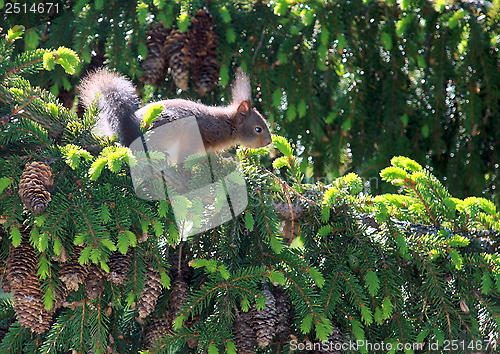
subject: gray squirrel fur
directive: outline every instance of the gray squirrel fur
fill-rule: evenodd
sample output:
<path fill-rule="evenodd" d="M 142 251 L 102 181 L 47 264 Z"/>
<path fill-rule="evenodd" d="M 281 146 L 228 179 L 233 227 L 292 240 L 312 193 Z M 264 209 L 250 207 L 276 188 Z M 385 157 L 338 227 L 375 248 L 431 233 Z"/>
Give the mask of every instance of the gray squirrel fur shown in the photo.
<path fill-rule="evenodd" d="M 152 124 L 153 129 L 176 120 L 194 116 L 196 120 L 206 152 L 218 152 L 239 145 L 252 148 L 256 148 L 268 145 L 272 141 L 268 126 L 262 115 L 256 109 L 251 107 L 251 88 L 248 76 L 238 68 L 232 90 L 232 102 L 226 106 L 208 106 L 193 101 L 181 99 L 169 99 L 151 103 L 139 109 L 139 99 L 135 87 L 130 80 L 109 69 L 103 68 L 93 72 L 83 79 L 79 88 L 80 100 L 86 108 L 96 100 L 99 113 L 99 124 L 104 135 L 118 134 L 121 145 L 128 146 L 141 135 L 140 122 L 151 105 L 162 104 L 164 109 Z M 186 148 L 189 149 L 189 142 L 186 142 Z"/>

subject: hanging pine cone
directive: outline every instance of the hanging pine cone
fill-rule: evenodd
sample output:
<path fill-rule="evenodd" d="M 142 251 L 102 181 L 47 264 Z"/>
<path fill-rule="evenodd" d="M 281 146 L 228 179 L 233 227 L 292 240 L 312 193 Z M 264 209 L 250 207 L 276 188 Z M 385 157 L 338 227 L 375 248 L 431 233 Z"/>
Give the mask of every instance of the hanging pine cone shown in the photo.
<path fill-rule="evenodd" d="M 256 335 L 257 344 L 259 348 L 264 348 L 268 346 L 272 341 L 275 334 L 275 326 L 277 321 L 276 302 L 275 298 L 267 286 L 263 286 L 262 293 L 265 298 L 265 307 L 259 311 L 255 311 L 253 317 L 251 325 Z"/>
<path fill-rule="evenodd" d="M 29 278 L 31 274 L 36 274 L 38 260 L 34 248 L 26 241 L 28 236 L 29 235 L 23 235 L 23 242 L 17 247 L 13 247 L 11 248 L 7 262 L 7 276 L 11 289 L 14 290 L 23 287 L 25 281 Z"/>
<path fill-rule="evenodd" d="M 88 299 L 93 300 L 97 298 L 104 290 L 105 286 L 104 285 L 104 277 L 105 275 L 103 270 L 97 265 L 92 263 L 89 268 L 86 278 L 85 282 L 86 288 L 86 292 Z"/>
<path fill-rule="evenodd" d="M 179 314 L 180 307 L 186 303 L 189 289 L 188 290 L 188 285 L 182 276 L 178 275 L 173 282 L 169 300 L 169 310 L 163 317 L 155 317 L 152 321 L 148 329 L 148 333 L 145 339 L 145 345 L 147 349 L 155 345 L 161 338 L 170 333 L 173 321 Z M 192 341 L 188 338 L 188 344 L 192 349 Z"/>
<path fill-rule="evenodd" d="M 233 331 L 234 341 L 237 348 L 237 354 L 251 354 L 255 353 L 256 349 L 256 335 L 251 325 L 253 314 L 250 312 L 241 312 L 236 318 L 233 324 Z"/>
<path fill-rule="evenodd" d="M 177 87 L 184 91 L 188 89 L 189 71 L 189 63 L 186 54 L 187 34 L 179 31 L 172 31 L 168 37 L 165 46 L 165 52 L 168 58 L 172 76 Z"/>
<path fill-rule="evenodd" d="M 162 290 L 161 280 L 160 275 L 157 271 L 150 267 L 148 267 L 146 272 L 145 283 L 143 291 L 138 304 L 138 312 L 140 318 L 144 318 L 153 312 L 157 302 Z"/>
<path fill-rule="evenodd" d="M 171 327 L 167 318 L 165 317 L 155 317 L 151 322 L 148 327 L 146 336 L 144 341 L 144 345 L 146 349 L 150 348 L 157 344 L 163 337 L 170 333 Z"/>
<path fill-rule="evenodd" d="M 126 280 L 130 265 L 130 258 L 127 253 L 125 255 L 119 252 L 114 252 L 110 257 L 108 265 L 110 270 L 107 276 L 108 280 L 116 284 L 123 284 Z"/>
<path fill-rule="evenodd" d="M 88 271 L 88 267 L 81 265 L 78 260 L 80 254 L 83 247 L 75 247 L 74 253 L 69 262 L 61 264 L 59 270 L 59 278 L 64 284 L 66 288 L 69 292 L 73 291 L 77 291 L 79 289 L 79 285 L 84 283 L 86 279 Z"/>
<path fill-rule="evenodd" d="M 51 324 L 51 315 L 45 308 L 43 301 L 41 288 L 36 274 L 32 274 L 26 279 L 25 279 L 23 288 L 14 289 L 13 300 L 14 308 L 19 322 L 22 326 L 28 328 L 37 333 L 42 333 L 49 329 Z"/>
<path fill-rule="evenodd" d="M 188 33 L 188 40 L 189 56 L 191 64 L 191 72 L 196 91 L 202 96 L 212 89 L 218 81 L 219 75 L 219 66 L 217 60 L 217 38 L 214 29 L 214 23 L 213 18 L 209 12 L 205 10 L 199 10 L 191 20 L 191 27 Z"/>
<path fill-rule="evenodd" d="M 22 201 L 28 209 L 35 213 L 40 213 L 44 211 L 51 200 L 51 196 L 50 191 L 53 184 L 53 177 L 52 170 L 49 166 L 42 162 L 33 162 L 26 165 L 22 174 L 19 186 L 19 193 Z"/>
<path fill-rule="evenodd" d="M 186 304 L 189 293 L 189 287 L 183 276 L 177 276 L 173 282 L 169 300 L 169 305 L 172 312 L 172 321 L 179 315 L 179 311 L 182 306 Z"/>
<path fill-rule="evenodd" d="M 204 96 L 208 92 L 213 89 L 217 82 L 219 77 L 219 66 L 217 61 L 214 54 L 214 56 L 207 56 L 199 63 L 192 69 L 193 75 L 193 79 L 195 86 L 196 90 L 200 96 Z"/>
<path fill-rule="evenodd" d="M 165 46 L 167 38 L 172 30 L 171 28 L 165 28 L 161 23 L 157 23 L 147 34 L 146 44 L 148 48 L 148 54 L 142 63 L 143 75 L 144 84 L 159 85 L 164 79 L 166 74 L 167 64 L 167 59 Z"/>
<path fill-rule="evenodd" d="M 213 18 L 209 12 L 205 9 L 201 9 L 196 12 L 195 16 L 191 20 L 191 26 L 188 35 L 189 43 L 192 54 L 200 58 L 205 57 L 208 53 L 208 48 L 216 44 L 216 36 L 214 30 L 213 31 L 214 23 Z"/>
<path fill-rule="evenodd" d="M 290 300 L 288 296 L 285 292 L 282 286 L 277 286 L 273 292 L 276 302 L 275 304 L 276 308 L 276 316 L 277 320 L 276 325 L 276 340 L 282 343 L 290 342 L 290 312 L 291 304 Z"/>
<path fill-rule="evenodd" d="M 22 326 L 28 328 L 37 333 L 42 333 L 50 327 L 51 316 L 45 308 L 42 297 L 42 293 L 37 275 L 36 275 L 38 259 L 35 251 L 27 241 L 27 233 L 24 233 L 24 241 L 17 247 L 12 247 L 10 250 L 7 265 L 7 276 L 13 295 L 13 299 L 14 309 L 19 322 Z"/>

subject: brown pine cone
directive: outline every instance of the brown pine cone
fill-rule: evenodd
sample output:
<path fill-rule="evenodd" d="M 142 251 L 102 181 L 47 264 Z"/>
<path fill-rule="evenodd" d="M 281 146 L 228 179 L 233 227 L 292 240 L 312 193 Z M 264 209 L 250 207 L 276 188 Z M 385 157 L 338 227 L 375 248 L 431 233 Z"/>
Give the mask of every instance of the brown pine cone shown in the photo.
<path fill-rule="evenodd" d="M 167 63 L 168 59 L 165 48 L 167 38 L 172 30 L 171 28 L 165 28 L 162 24 L 158 23 L 153 26 L 151 30 L 147 32 L 147 38 L 146 42 L 148 49 L 148 54 L 142 63 L 143 74 L 143 80 L 145 84 L 158 85 L 164 80 L 168 66 Z"/>
<path fill-rule="evenodd" d="M 193 74 L 193 79 L 196 90 L 200 96 L 204 96 L 208 92 L 213 89 L 217 82 L 219 77 L 219 66 L 215 56 L 206 56 L 201 62 L 197 63 L 192 70 Z"/>
<path fill-rule="evenodd" d="M 69 292 L 76 291 L 79 289 L 79 285 L 84 283 L 86 279 L 89 267 L 81 265 L 78 260 L 78 259 L 83 248 L 79 246 L 74 248 L 74 253 L 69 262 L 61 264 L 59 270 L 59 278 L 64 284 L 66 288 Z"/>
<path fill-rule="evenodd" d="M 201 9 L 196 12 L 195 16 L 191 20 L 191 26 L 188 34 L 189 36 L 190 45 L 194 55 L 201 57 L 206 56 L 208 48 L 216 43 L 216 37 L 215 33 L 213 29 L 214 25 L 214 21 L 212 15 L 205 9 Z"/>
<path fill-rule="evenodd" d="M 266 299 L 265 303 L 265 307 L 259 311 L 255 310 L 253 314 L 251 325 L 256 335 L 257 344 L 259 348 L 264 348 L 271 344 L 275 334 L 275 326 L 277 321 L 276 302 L 274 295 L 270 291 L 267 286 L 264 286 L 262 292 L 262 293 Z"/>
<path fill-rule="evenodd" d="M 169 64 L 172 76 L 177 87 L 184 91 L 188 89 L 189 71 L 189 65 L 188 58 L 186 54 L 187 48 L 186 46 L 187 42 L 187 34 L 177 31 L 172 31 L 167 40 L 165 47 L 165 52 L 169 59 Z"/>
<path fill-rule="evenodd" d="M 154 311 L 157 301 L 162 291 L 161 278 L 159 273 L 151 267 L 148 267 L 147 269 L 144 288 L 138 304 L 138 312 L 140 318 L 145 318 Z"/>
<path fill-rule="evenodd" d="M 23 287 L 14 290 L 13 301 L 14 307 L 19 323 L 24 327 L 28 328 L 37 333 L 42 333 L 49 329 L 51 324 L 51 315 L 46 309 L 43 301 L 41 288 L 36 274 L 32 274 L 27 278 L 25 279 Z"/>
<path fill-rule="evenodd" d="M 89 268 L 85 281 L 87 297 L 91 300 L 95 299 L 103 292 L 105 287 L 104 283 L 104 279 L 105 275 L 103 270 L 97 265 L 92 263 Z"/>
<path fill-rule="evenodd" d="M 114 252 L 111 256 L 108 264 L 110 271 L 107 276 L 108 280 L 118 285 L 122 284 L 126 281 L 131 261 L 130 262 L 130 258 L 127 253 L 125 255 L 119 252 Z"/>
<path fill-rule="evenodd" d="M 51 196 L 50 191 L 53 184 L 53 177 L 52 170 L 49 166 L 42 162 L 33 162 L 26 165 L 22 174 L 19 186 L 19 193 L 22 201 L 28 209 L 35 213 L 40 213 L 44 211 L 51 200 Z"/>
<path fill-rule="evenodd" d="M 38 261 L 35 250 L 27 241 L 27 235 L 24 235 L 24 241 L 17 247 L 11 247 L 7 263 L 7 279 L 12 290 L 24 287 L 24 283 L 32 274 L 36 274 Z"/>
<path fill-rule="evenodd" d="M 290 342 L 290 312 L 291 304 L 290 300 L 288 296 L 285 292 L 282 286 L 277 286 L 273 292 L 276 302 L 275 304 L 276 308 L 277 317 L 276 328 L 276 340 L 282 343 Z"/>
<path fill-rule="evenodd" d="M 188 56 L 191 63 L 191 72 L 196 91 L 202 96 L 212 89 L 218 81 L 219 75 L 219 66 L 217 60 L 217 37 L 214 30 L 214 20 L 210 13 L 205 10 L 198 10 L 196 14 L 191 20 L 191 27 L 188 33 L 188 40 L 187 47 L 189 52 Z"/>
<path fill-rule="evenodd" d="M 171 327 L 166 317 L 155 317 L 151 322 L 148 327 L 147 332 L 144 342 L 145 348 L 151 348 L 156 344 L 165 336 L 170 333 Z"/>
<path fill-rule="evenodd" d="M 233 335 L 235 339 L 234 341 L 237 348 L 237 354 L 251 354 L 255 353 L 256 349 L 256 335 L 251 325 L 252 319 L 253 316 L 251 312 L 241 312 L 236 318 L 233 324 Z"/>
<path fill-rule="evenodd" d="M 42 297 L 42 293 L 37 275 L 36 276 L 38 259 L 35 249 L 27 242 L 27 232 L 23 232 L 24 237 L 22 243 L 17 247 L 11 247 L 7 263 L 7 277 L 13 296 L 13 303 L 15 312 L 19 322 L 22 326 L 28 328 L 37 333 L 42 333 L 50 327 L 51 319 L 51 315 L 45 308 Z"/>
<path fill-rule="evenodd" d="M 172 312 L 172 316 L 173 316 L 172 320 L 179 315 L 179 311 L 182 306 L 187 303 L 187 298 L 189 294 L 189 286 L 185 280 L 182 276 L 177 276 L 173 282 L 169 300 L 169 305 Z"/>

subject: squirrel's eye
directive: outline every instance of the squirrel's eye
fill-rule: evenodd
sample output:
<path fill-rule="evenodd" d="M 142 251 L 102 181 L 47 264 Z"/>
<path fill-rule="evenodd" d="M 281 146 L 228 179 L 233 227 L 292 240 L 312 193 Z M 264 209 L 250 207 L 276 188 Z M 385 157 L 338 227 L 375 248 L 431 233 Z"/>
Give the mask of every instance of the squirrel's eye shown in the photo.
<path fill-rule="evenodd" d="M 262 128 L 260 127 L 255 127 L 255 130 L 257 133 L 261 133 L 262 132 Z"/>

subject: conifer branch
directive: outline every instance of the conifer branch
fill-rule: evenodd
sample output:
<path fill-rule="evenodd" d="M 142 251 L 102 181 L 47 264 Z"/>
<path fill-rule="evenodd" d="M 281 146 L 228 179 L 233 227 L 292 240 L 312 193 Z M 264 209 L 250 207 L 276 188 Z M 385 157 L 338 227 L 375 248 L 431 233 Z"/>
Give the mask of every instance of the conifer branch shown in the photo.
<path fill-rule="evenodd" d="M 16 75 L 19 73 L 24 71 L 23 69 L 34 66 L 37 64 L 41 64 L 43 60 L 43 58 L 39 58 L 26 62 L 23 63 L 19 66 L 13 67 L 13 68 L 9 70 L 5 73 L 5 77 L 11 77 Z"/>

